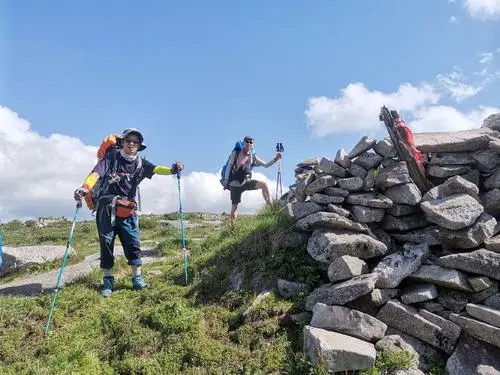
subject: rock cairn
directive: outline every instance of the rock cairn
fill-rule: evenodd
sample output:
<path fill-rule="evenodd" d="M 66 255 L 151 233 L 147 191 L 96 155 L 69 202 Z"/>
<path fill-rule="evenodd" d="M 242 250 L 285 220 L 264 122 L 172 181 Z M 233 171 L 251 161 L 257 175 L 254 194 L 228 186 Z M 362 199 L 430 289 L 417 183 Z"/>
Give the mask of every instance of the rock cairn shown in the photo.
<path fill-rule="evenodd" d="M 494 369 L 500 372 L 500 294 L 497 289 L 500 277 L 500 226 L 496 223 L 500 213 L 500 133 L 485 122 L 482 128 L 469 131 L 415 134 L 416 146 L 425 156 L 427 176 L 436 186 L 423 194 L 410 178 L 406 163 L 397 159 L 389 139 L 378 140 L 365 136 L 348 152 L 340 148 L 333 160 L 328 158 L 311 158 L 298 164 L 295 170 L 296 182 L 291 186 L 285 211 L 295 220 L 294 231 L 306 234 L 308 255 L 323 265 L 330 282 L 310 291 L 304 308 L 312 313 L 312 319 L 304 329 L 304 350 L 314 361 L 321 357 L 331 371 L 357 370 L 372 367 L 378 350 L 408 350 L 416 357 L 412 369 L 403 373 L 420 374 L 427 371 L 433 360 L 444 359 L 449 374 L 475 374 Z"/>

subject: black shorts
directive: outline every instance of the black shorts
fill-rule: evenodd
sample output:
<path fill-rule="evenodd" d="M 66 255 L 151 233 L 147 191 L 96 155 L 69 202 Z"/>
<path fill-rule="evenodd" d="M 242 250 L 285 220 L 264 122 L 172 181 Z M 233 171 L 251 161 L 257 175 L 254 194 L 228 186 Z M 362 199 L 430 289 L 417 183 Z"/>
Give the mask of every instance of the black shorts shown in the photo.
<path fill-rule="evenodd" d="M 233 186 L 229 186 L 230 191 L 230 195 L 232 204 L 239 204 L 241 201 L 241 196 L 244 190 L 256 190 L 257 188 L 256 186 L 258 182 L 257 180 L 250 180 L 243 185 L 238 187 Z"/>

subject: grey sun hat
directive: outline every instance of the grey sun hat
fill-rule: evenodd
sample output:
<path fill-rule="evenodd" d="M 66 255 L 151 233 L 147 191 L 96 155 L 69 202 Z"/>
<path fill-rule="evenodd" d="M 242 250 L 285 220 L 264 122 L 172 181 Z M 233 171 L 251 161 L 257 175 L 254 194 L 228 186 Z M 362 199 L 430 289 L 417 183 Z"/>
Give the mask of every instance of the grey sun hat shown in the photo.
<path fill-rule="evenodd" d="M 134 128 L 127 128 L 129 129 L 125 129 L 120 137 L 121 140 L 124 140 L 128 135 L 133 134 L 134 134 L 139 137 L 141 144 L 138 149 L 138 151 L 143 151 L 147 147 L 144 143 L 144 138 L 142 134 L 138 129 Z"/>

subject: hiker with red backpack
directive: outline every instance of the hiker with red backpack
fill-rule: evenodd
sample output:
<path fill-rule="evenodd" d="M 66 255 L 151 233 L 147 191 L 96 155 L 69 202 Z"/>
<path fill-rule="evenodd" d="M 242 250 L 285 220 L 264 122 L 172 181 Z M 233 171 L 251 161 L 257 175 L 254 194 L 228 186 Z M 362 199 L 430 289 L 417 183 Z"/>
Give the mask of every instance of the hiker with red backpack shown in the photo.
<path fill-rule="evenodd" d="M 255 152 L 255 142 L 253 137 L 245 136 L 242 142 L 237 142 L 227 161 L 226 165 L 223 169 L 221 182 L 224 188 L 230 190 L 231 206 L 231 223 L 234 223 L 236 216 L 236 212 L 238 205 L 241 201 L 242 193 L 247 190 L 262 190 L 263 197 L 266 203 L 270 203 L 270 196 L 267 184 L 263 181 L 252 179 L 252 171 L 254 167 L 260 166 L 268 168 L 281 158 L 281 153 L 277 152 L 275 157 L 271 160 L 265 163 Z"/>
<path fill-rule="evenodd" d="M 110 297 L 115 283 L 111 272 L 115 261 L 113 253 L 115 238 L 117 234 L 123 247 L 128 263 L 132 268 L 132 288 L 138 290 L 144 289 L 147 285 L 141 274 L 141 264 L 140 233 L 138 228 L 136 195 L 138 186 L 145 177 L 151 179 L 153 175 L 171 175 L 178 174 L 183 168 L 183 163 L 177 162 L 170 167 L 155 165 L 138 155 L 138 151 L 143 151 L 146 147 L 143 136 L 139 130 L 133 128 L 124 130 L 123 135 L 112 135 L 105 138 L 98 151 L 98 162 L 81 186 L 74 191 L 74 200 L 80 201 L 84 198 L 89 208 L 96 212 L 96 223 L 99 234 L 100 248 L 100 266 L 104 273 L 101 294 L 105 297 Z"/>

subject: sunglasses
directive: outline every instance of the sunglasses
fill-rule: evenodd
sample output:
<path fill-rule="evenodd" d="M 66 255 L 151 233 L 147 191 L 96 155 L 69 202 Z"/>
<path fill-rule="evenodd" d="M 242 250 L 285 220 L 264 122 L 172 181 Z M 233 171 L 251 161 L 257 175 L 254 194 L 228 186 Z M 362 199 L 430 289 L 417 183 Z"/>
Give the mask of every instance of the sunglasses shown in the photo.
<path fill-rule="evenodd" d="M 255 142 L 252 140 L 245 140 L 246 143 L 252 144 Z"/>
<path fill-rule="evenodd" d="M 142 143 L 139 140 L 135 139 L 125 139 L 125 141 L 124 139 L 125 143 L 132 144 L 138 144 L 138 145 Z"/>

